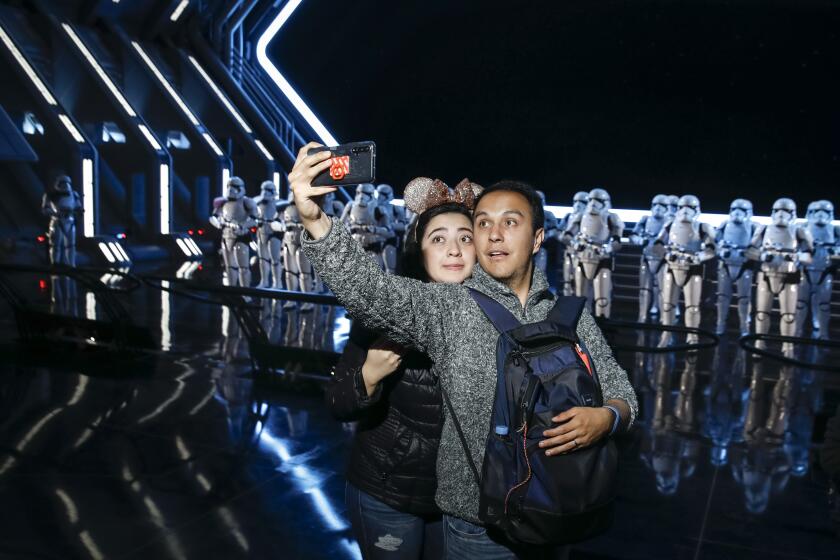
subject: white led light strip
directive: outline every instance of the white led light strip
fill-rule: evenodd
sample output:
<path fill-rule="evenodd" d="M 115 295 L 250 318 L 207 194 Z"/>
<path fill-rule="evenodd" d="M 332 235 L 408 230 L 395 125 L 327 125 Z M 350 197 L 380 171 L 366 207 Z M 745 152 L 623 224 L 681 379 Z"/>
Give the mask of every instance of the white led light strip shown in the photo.
<path fill-rule="evenodd" d="M 190 55 L 188 57 L 190 61 L 203 78 L 208 84 L 222 103 L 237 121 L 246 133 L 251 134 L 252 130 L 224 94 L 210 77 L 204 70 L 195 58 Z"/>
<path fill-rule="evenodd" d="M 70 119 L 66 114 L 61 113 L 58 116 L 60 120 L 65 127 L 69 132 L 73 138 L 77 143 L 84 144 L 85 140 L 81 134 Z"/>
<path fill-rule="evenodd" d="M 269 152 L 261 141 L 255 138 L 254 142 L 264 155 L 269 161 L 274 161 L 273 157 Z"/>
<path fill-rule="evenodd" d="M 0 25 L 0 39 L 6 46 L 32 82 L 47 102 L 49 104 L 53 106 L 59 105 L 56 100 L 49 91 L 34 69 L 18 49 L 4 29 Z"/>
<path fill-rule="evenodd" d="M 138 124 L 138 128 L 149 143 L 156 151 L 161 151 L 162 149 L 161 145 L 153 135 L 146 125 L 142 124 Z"/>
<path fill-rule="evenodd" d="M 93 161 L 88 158 L 84 158 L 82 162 L 82 178 L 84 215 L 83 218 L 83 229 L 85 237 L 91 237 L 95 235 L 95 224 L 94 220 L 95 216 L 94 199 L 94 184 Z"/>
<path fill-rule="evenodd" d="M 287 98 L 316 133 L 323 143 L 329 146 L 337 145 L 338 142 L 315 115 L 267 56 L 267 49 L 268 45 L 298 6 L 302 0 L 290 0 L 281 10 L 257 42 L 256 51 L 258 62 L 277 85 Z"/>
<path fill-rule="evenodd" d="M 166 164 L 160 164 L 160 234 L 167 234 L 171 233 L 170 196 L 170 187 L 169 166 Z"/>
<path fill-rule="evenodd" d="M 170 16 L 170 20 L 173 22 L 176 22 L 182 14 L 183 12 L 189 4 L 189 0 L 182 0 L 179 4 L 175 9 Z"/>
<path fill-rule="evenodd" d="M 132 41 L 132 45 L 149 68 L 158 80 L 164 87 L 182 111 L 194 126 L 199 126 L 199 121 L 186 105 L 182 99 L 163 75 L 154 63 L 142 48 L 136 41 Z"/>
<path fill-rule="evenodd" d="M 102 68 L 70 25 L 62 22 L 62 26 L 67 34 L 71 39 L 106 86 L 127 114 L 131 117 L 137 117 L 136 113 L 128 102 L 110 78 Z"/>

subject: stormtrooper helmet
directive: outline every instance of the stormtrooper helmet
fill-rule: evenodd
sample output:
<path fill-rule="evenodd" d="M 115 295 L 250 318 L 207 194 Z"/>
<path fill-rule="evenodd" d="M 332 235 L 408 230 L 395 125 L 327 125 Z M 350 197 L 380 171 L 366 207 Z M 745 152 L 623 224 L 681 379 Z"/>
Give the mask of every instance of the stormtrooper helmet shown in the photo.
<path fill-rule="evenodd" d="M 685 222 L 689 222 L 695 220 L 701 212 L 699 199 L 693 195 L 684 195 L 678 199 L 677 212 L 675 218 Z"/>
<path fill-rule="evenodd" d="M 601 188 L 595 188 L 588 193 L 587 198 L 587 211 L 591 214 L 599 214 L 608 210 L 611 208 L 611 199 L 609 193 L 605 190 Z"/>
<path fill-rule="evenodd" d="M 736 224 L 741 224 L 753 217 L 753 204 L 748 200 L 739 198 L 732 201 L 729 211 L 729 216 L 731 221 Z"/>
<path fill-rule="evenodd" d="M 667 215 L 668 211 L 668 202 L 669 204 L 668 196 L 664 194 L 658 194 L 653 197 L 651 204 L 651 215 L 656 218 L 663 218 Z"/>
<path fill-rule="evenodd" d="M 228 200 L 235 201 L 244 198 L 245 194 L 245 186 L 244 182 L 241 178 L 234 176 L 229 179 L 226 186 L 226 195 Z"/>
<path fill-rule="evenodd" d="M 780 226 L 787 226 L 793 223 L 796 218 L 796 204 L 791 198 L 780 198 L 774 202 L 771 214 L 771 218 L 773 225 Z"/>

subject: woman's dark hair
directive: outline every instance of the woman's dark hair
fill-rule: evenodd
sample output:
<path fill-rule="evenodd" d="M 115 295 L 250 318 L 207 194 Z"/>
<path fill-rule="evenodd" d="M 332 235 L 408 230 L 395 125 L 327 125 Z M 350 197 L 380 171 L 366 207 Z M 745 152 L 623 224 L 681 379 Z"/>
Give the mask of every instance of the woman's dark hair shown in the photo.
<path fill-rule="evenodd" d="M 478 197 L 475 202 L 475 207 L 477 207 L 481 199 L 490 193 L 500 191 L 514 192 L 519 194 L 527 200 L 531 208 L 533 232 L 544 227 L 545 217 L 543 202 L 538 193 L 531 185 L 520 181 L 510 180 L 502 180 L 486 188 Z"/>
<path fill-rule="evenodd" d="M 460 214 L 472 221 L 472 212 L 462 204 L 451 202 L 432 207 L 416 217 L 407 232 L 404 247 L 398 265 L 398 271 L 400 275 L 424 281 L 428 280 L 424 266 L 421 246 L 423 237 L 430 221 L 435 217 L 443 214 L 452 213 Z"/>

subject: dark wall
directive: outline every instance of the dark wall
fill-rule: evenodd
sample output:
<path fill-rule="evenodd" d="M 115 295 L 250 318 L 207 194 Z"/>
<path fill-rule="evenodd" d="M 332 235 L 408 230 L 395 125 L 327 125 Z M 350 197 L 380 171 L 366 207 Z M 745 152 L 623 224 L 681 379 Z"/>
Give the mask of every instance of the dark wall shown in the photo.
<path fill-rule="evenodd" d="M 270 55 L 335 136 L 344 142 L 371 138 L 379 144 L 379 180 L 392 182 L 398 191 L 414 175 L 437 176 L 452 184 L 465 176 L 485 184 L 504 177 L 525 178 L 547 192 L 550 203 L 564 203 L 579 186 L 602 185 L 611 191 L 616 207 L 645 207 L 655 192 L 698 193 L 706 211 L 724 210 L 735 195 L 752 197 L 758 212 L 765 213 L 774 198 L 791 194 L 800 204 L 836 193 L 840 175 L 840 8 L 825 0 L 653 1 L 583 0 L 461 3 L 437 0 L 386 2 L 371 0 L 305 0 L 270 47 Z"/>

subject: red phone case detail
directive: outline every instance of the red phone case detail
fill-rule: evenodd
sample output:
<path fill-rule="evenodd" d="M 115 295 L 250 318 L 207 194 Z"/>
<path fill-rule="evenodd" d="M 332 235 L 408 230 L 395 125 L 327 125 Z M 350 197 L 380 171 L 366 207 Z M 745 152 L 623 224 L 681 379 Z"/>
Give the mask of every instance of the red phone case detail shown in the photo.
<path fill-rule="evenodd" d="M 340 180 L 350 173 L 350 156 L 348 155 L 336 157 L 331 159 L 330 175 L 333 180 Z"/>

